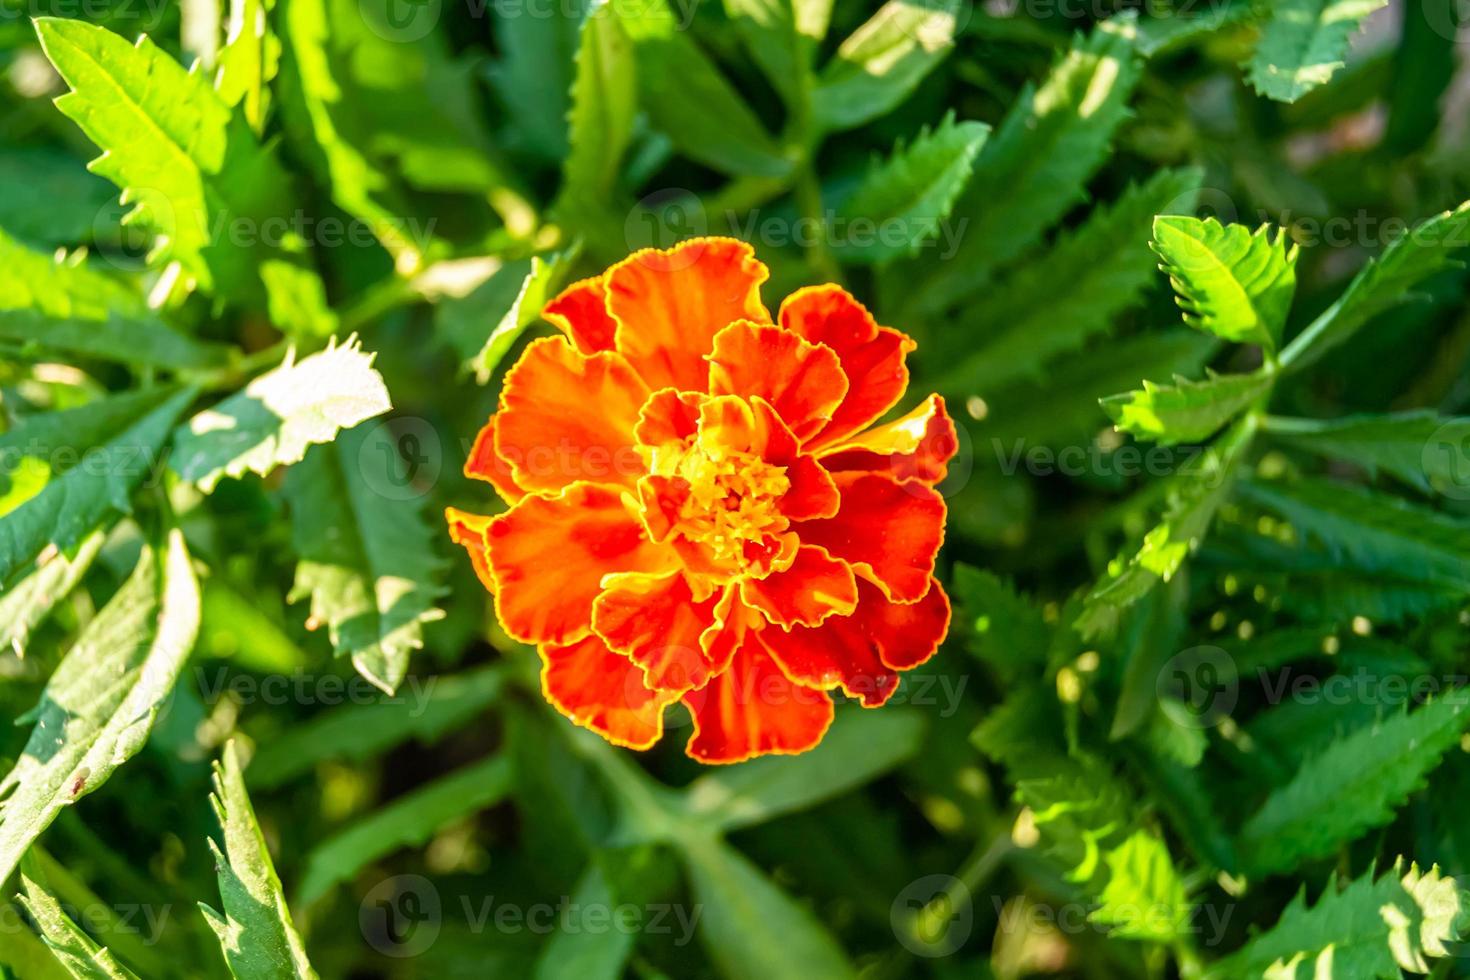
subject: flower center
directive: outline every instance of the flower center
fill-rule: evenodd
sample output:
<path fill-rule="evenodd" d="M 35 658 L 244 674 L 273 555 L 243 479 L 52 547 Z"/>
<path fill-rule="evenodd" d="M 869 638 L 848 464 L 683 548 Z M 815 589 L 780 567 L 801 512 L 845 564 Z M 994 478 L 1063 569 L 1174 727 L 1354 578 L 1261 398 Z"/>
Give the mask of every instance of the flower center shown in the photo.
<path fill-rule="evenodd" d="M 768 555 L 775 544 L 770 540 L 787 529 L 789 522 L 775 505 L 791 486 L 784 467 L 776 466 L 751 453 L 725 449 L 713 454 L 695 444 L 679 451 L 655 454 L 654 470 L 680 479 L 688 488 L 679 507 L 674 529 L 689 539 L 704 544 L 718 563 L 733 563 L 741 567 Z"/>

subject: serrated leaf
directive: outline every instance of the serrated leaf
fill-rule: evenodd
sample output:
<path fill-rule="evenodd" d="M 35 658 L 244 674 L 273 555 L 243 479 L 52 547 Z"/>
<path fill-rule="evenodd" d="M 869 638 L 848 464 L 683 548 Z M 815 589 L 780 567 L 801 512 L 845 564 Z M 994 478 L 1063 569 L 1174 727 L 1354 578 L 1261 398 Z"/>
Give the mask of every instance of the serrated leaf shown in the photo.
<path fill-rule="evenodd" d="M 1061 354 L 1083 347 L 1088 341 L 1109 332 L 1118 314 L 1135 304 L 1152 278 L 1153 268 L 1146 242 L 1147 230 L 1154 216 L 1169 209 L 1191 209 L 1203 174 L 1195 168 L 1161 171 L 1142 185 L 1130 186 L 1116 201 L 1095 207 L 1080 229 L 1061 235 L 1049 249 L 996 283 L 959 314 L 972 328 L 936 336 L 930 356 L 941 369 L 933 386 L 955 397 L 979 392 L 987 394 L 997 385 L 1028 377 L 1043 379 L 1046 366 Z M 1057 290 L 1057 282 L 1069 283 L 1066 290 Z"/>
<path fill-rule="evenodd" d="M 309 904 L 327 892 L 335 883 L 350 880 L 363 867 L 404 847 L 422 845 L 445 826 L 501 802 L 512 791 L 514 771 L 507 756 L 496 755 L 436 779 L 399 798 L 317 845 L 306 858 L 306 868 L 300 890 L 300 902 Z"/>
<path fill-rule="evenodd" d="M 621 162 L 631 140 L 638 107 L 637 75 L 632 46 L 612 3 L 602 2 L 594 6 L 581 25 L 575 60 L 575 75 L 571 87 L 568 126 L 570 149 L 563 167 L 563 183 L 555 209 L 560 214 L 572 218 L 589 214 L 602 215 L 616 198 Z"/>
<path fill-rule="evenodd" d="M 23 870 L 21 874 L 23 893 L 20 899 L 39 928 L 43 941 L 71 976 L 80 980 L 137 980 L 135 975 L 116 960 L 110 951 L 100 946 L 87 935 L 85 931 L 65 913 L 56 898 Z"/>
<path fill-rule="evenodd" d="M 1298 369 L 1308 366 L 1345 341 L 1376 316 L 1414 296 L 1413 286 L 1457 262 L 1455 256 L 1470 243 L 1470 201 L 1455 209 L 1430 218 L 1394 241 L 1377 257 L 1360 270 L 1343 294 L 1287 345 L 1280 358 L 1282 365 Z"/>
<path fill-rule="evenodd" d="M 1139 21 L 1136 42 L 1141 54 L 1148 58 L 1209 36 L 1225 27 L 1250 22 L 1266 12 L 1266 7 L 1251 0 L 1217 0 L 1198 9 L 1184 5 L 1177 9 L 1165 9 L 1157 16 L 1144 18 Z"/>
<path fill-rule="evenodd" d="M 829 3 L 806 0 L 723 0 L 725 13 L 740 34 L 748 51 L 789 105 L 798 106 L 808 97 L 807 92 L 812 80 L 812 59 L 825 34 L 830 11 Z"/>
<path fill-rule="evenodd" d="M 952 222 L 966 221 L 966 231 L 954 256 L 926 278 L 915 299 L 926 312 L 944 310 L 982 289 L 995 271 L 1034 245 L 1048 228 L 1085 197 L 1085 183 L 1107 157 L 1111 137 L 1128 114 L 1127 103 L 1141 71 L 1129 34 L 1133 18 L 1121 17 L 1103 23 L 1086 39 L 1079 38 L 1039 88 L 1026 87 L 977 159 L 970 182 L 955 209 Z"/>
<path fill-rule="evenodd" d="M 527 15 L 502 9 L 499 16 L 487 17 L 500 56 L 486 71 L 487 78 L 498 94 L 510 121 L 506 136 L 507 146 L 514 142 L 516 149 L 551 165 L 563 159 L 568 151 L 567 121 L 580 33 L 593 10 L 604 0 L 569 0 Z M 399 13 L 394 22 L 405 19 Z"/>
<path fill-rule="evenodd" d="M 80 635 L 49 680 L 39 703 L 22 720 L 36 723 L 19 760 L 0 785 L 0 881 L 9 876 L 24 852 L 65 807 L 101 786 L 114 771 L 142 747 L 193 646 L 200 621 L 198 588 L 181 532 L 174 529 L 158 550 L 146 546 L 132 575 Z"/>
<path fill-rule="evenodd" d="M 1152 247 L 1164 261 L 1161 267 L 1169 276 L 1187 325 L 1234 342 L 1253 342 L 1272 352 L 1277 348 L 1295 290 L 1295 266 L 1298 250 L 1279 229 L 1273 238 L 1268 224 L 1251 233 L 1244 225 L 1222 225 L 1212 217 L 1202 221 L 1188 216 L 1161 216 L 1154 221 Z"/>
<path fill-rule="evenodd" d="M 175 430 L 173 466 L 180 477 L 210 492 L 223 477 L 239 477 L 248 471 L 264 476 L 276 467 L 300 462 L 309 446 L 331 441 L 339 432 L 392 409 L 383 379 L 372 366 L 374 355 L 364 352 L 355 336 L 296 362 L 294 351 L 290 351 L 280 366 L 252 380 L 244 389 L 196 415 Z"/>
<path fill-rule="evenodd" d="M 1016 591 L 1013 585 L 989 571 L 964 564 L 956 564 L 952 581 L 953 597 L 964 614 L 955 616 L 956 624 L 964 621 L 968 627 L 966 646 L 1007 681 L 1016 681 L 1029 672 L 1038 676 L 1044 669 L 1052 630 L 1045 623 L 1041 609 Z"/>
<path fill-rule="evenodd" d="M 309 334 L 329 334 L 335 322 L 320 279 L 306 258 L 306 242 L 291 232 L 274 238 L 267 228 L 279 221 L 288 229 L 295 207 L 289 193 L 290 179 L 272 151 L 260 146 L 242 118 L 234 116 L 201 73 L 189 73 L 145 36 L 135 46 L 108 30 L 77 20 L 38 18 L 35 23 L 44 51 L 72 90 L 56 103 L 104 153 L 91 167 L 122 189 L 124 202 L 138 204 L 127 220 L 141 224 L 158 236 L 152 262 L 178 261 L 205 292 L 266 312 L 283 328 Z"/>
<path fill-rule="evenodd" d="M 537 256 L 530 259 L 530 266 L 513 300 L 496 321 L 491 321 L 494 311 L 487 309 L 480 311 L 488 314 L 486 322 L 495 322 L 482 348 L 471 362 L 480 385 L 488 383 L 499 364 L 525 330 L 539 319 L 540 312 L 561 286 L 577 255 L 576 248 L 544 258 Z"/>
<path fill-rule="evenodd" d="M 1239 842 L 1248 867 L 1262 875 L 1289 871 L 1305 861 L 1326 858 L 1367 831 L 1392 821 L 1396 807 L 1421 786 L 1445 752 L 1457 744 L 1470 719 L 1470 696 L 1456 690 L 1414 711 L 1397 714 L 1381 724 L 1344 736 L 1319 755 L 1307 761 L 1288 784 L 1273 792 L 1242 829 Z"/>
<path fill-rule="evenodd" d="M 846 38 L 821 72 L 811 99 L 818 126 L 829 131 L 849 129 L 870 121 L 896 108 L 951 51 L 958 22 L 959 0 L 888 0 L 872 17 Z"/>
<path fill-rule="evenodd" d="M 220 891 L 222 912 L 200 903 L 200 911 L 218 939 L 232 975 L 239 980 L 316 980 L 317 975 L 308 961 L 303 943 L 290 917 L 281 886 L 247 794 L 234 744 L 227 742 L 221 760 L 215 764 L 210 802 L 222 831 L 223 851 L 212 838 L 210 842 Z"/>
<path fill-rule="evenodd" d="M 192 391 L 173 391 L 162 388 L 116 396 L 63 412 L 33 416 L 0 437 L 0 455 L 16 464 L 0 475 L 0 588 L 45 554 L 49 546 L 68 553 L 111 516 L 130 513 L 132 492 L 147 478 L 156 478 L 162 461 L 161 450 L 174 423 L 193 397 Z M 29 475 L 23 486 L 13 478 Z"/>
<path fill-rule="evenodd" d="M 1112 849 L 1103 857 L 1108 879 L 1098 897 L 1099 905 L 1088 914 L 1089 921 L 1111 927 L 1110 937 L 1170 943 L 1186 933 L 1191 909 L 1184 885 L 1177 872 L 1165 843 L 1147 832 L 1135 831 L 1123 843 Z"/>
<path fill-rule="evenodd" d="M 83 357 L 97 357 L 130 364 L 167 368 L 205 368 L 225 362 L 227 347 L 197 341 L 168 327 L 149 310 L 143 297 L 135 289 L 85 263 L 80 256 L 64 258 L 30 250 L 0 230 L 0 339 Z"/>
<path fill-rule="evenodd" d="M 257 135 L 262 134 L 271 106 L 271 83 L 278 72 L 282 45 L 271 24 L 276 0 L 230 0 L 227 40 L 218 57 L 215 86 L 222 100 L 229 106 L 240 106 L 245 119 Z"/>
<path fill-rule="evenodd" d="M 1351 978 L 1355 980 L 1399 980 L 1405 970 L 1418 974 L 1430 973 L 1431 960 L 1451 955 L 1464 933 L 1467 898 L 1455 880 L 1441 874 L 1436 867 L 1423 874 L 1414 864 L 1404 873 L 1401 860 L 1375 881 L 1375 868 L 1339 890 L 1336 875 L 1328 883 L 1316 905 L 1308 908 L 1304 886 L 1269 931 L 1251 940 L 1243 949 L 1213 965 L 1206 975 L 1209 980 L 1233 980 L 1240 977 L 1262 977 L 1268 980 L 1288 980 L 1295 977 Z"/>
<path fill-rule="evenodd" d="M 875 263 L 916 254 L 938 233 L 970 175 L 972 163 L 989 133 L 989 126 L 975 122 L 956 123 L 951 112 L 934 131 L 926 127 L 907 145 L 900 141 L 888 159 L 873 166 L 850 198 L 838 209 L 837 226 L 853 230 L 853 234 L 842 238 L 834 251 L 840 260 L 855 263 Z M 875 229 L 871 242 L 856 234 L 858 228 Z"/>
<path fill-rule="evenodd" d="M 1113 419 L 1117 430 L 1167 446 L 1188 442 L 1201 442 L 1212 436 L 1243 411 L 1261 399 L 1272 387 L 1274 376 L 1265 370 L 1248 374 L 1226 375 L 1209 374 L 1204 381 L 1195 382 L 1176 375 L 1174 385 L 1158 385 L 1144 379 L 1143 389 L 1101 399 L 1101 405 Z"/>
<path fill-rule="evenodd" d="M 73 555 L 58 550 L 43 561 L 13 587 L 0 594 L 0 651 L 9 648 L 23 656 L 31 633 L 56 605 L 67 597 L 90 568 L 106 536 L 100 529 L 86 537 L 77 547 Z"/>
<path fill-rule="evenodd" d="M 299 560 L 289 601 L 311 597 L 311 623 L 327 625 L 336 654 L 350 656 L 360 674 L 391 695 L 406 673 L 410 652 L 422 646 L 422 625 L 443 615 L 433 604 L 443 590 L 436 580 L 443 564 L 433 548 L 434 537 L 423 514 L 422 497 L 413 490 L 406 467 L 384 424 L 368 424 L 343 433 L 334 442 L 316 447 L 288 471 L 284 490 L 291 509 L 294 546 Z"/>
<path fill-rule="evenodd" d="M 1274 438 L 1315 453 L 1361 466 L 1372 475 L 1383 470 L 1424 493 L 1439 492 L 1458 499 L 1464 497 L 1470 484 L 1470 417 L 1445 418 L 1427 410 L 1385 415 L 1359 415 L 1336 420 L 1267 418 L 1265 429 Z"/>
<path fill-rule="evenodd" d="M 1248 64 L 1248 78 L 1258 92 L 1278 101 L 1293 102 L 1312 89 L 1327 82 L 1342 65 L 1350 37 L 1366 16 L 1387 5 L 1387 0 L 1279 0 L 1270 6 L 1271 17 L 1262 26 L 1260 39 Z"/>

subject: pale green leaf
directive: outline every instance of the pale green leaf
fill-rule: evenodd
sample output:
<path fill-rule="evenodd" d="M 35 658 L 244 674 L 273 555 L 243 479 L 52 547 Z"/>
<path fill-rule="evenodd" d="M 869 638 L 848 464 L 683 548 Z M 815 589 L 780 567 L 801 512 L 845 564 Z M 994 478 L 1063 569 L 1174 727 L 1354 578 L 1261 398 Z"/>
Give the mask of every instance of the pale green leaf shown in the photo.
<path fill-rule="evenodd" d="M 1186 934 L 1191 910 L 1184 885 L 1176 870 L 1168 849 L 1163 841 L 1145 831 L 1135 831 L 1122 843 L 1103 855 L 1108 879 L 1099 896 L 1099 905 L 1089 913 L 1088 920 L 1111 928 L 1109 935 L 1113 937 L 1161 942 L 1173 942 Z"/>
<path fill-rule="evenodd" d="M 1217 432 L 1243 411 L 1261 399 L 1271 388 L 1274 378 L 1268 371 L 1259 371 L 1249 374 L 1223 375 L 1209 374 L 1204 381 L 1194 382 L 1177 375 L 1173 385 L 1158 385 L 1144 379 L 1143 389 L 1101 399 L 1102 406 L 1114 420 L 1117 430 L 1164 445 L 1204 441 Z"/>
<path fill-rule="evenodd" d="M 485 319 L 494 324 L 483 347 L 471 362 L 480 384 L 487 384 L 500 363 L 526 329 L 538 320 L 542 309 L 562 285 L 576 257 L 576 250 L 572 249 L 546 257 L 534 257 L 514 299 L 497 320 Z M 481 311 L 493 315 L 493 310 Z"/>
<path fill-rule="evenodd" d="M 1255 343 L 1273 352 L 1278 345 L 1295 290 L 1295 264 L 1298 250 L 1281 230 L 1273 237 L 1267 224 L 1252 233 L 1243 225 L 1222 225 L 1213 218 L 1201 220 L 1185 216 L 1158 217 L 1153 224 L 1153 247 L 1163 260 L 1162 269 L 1169 275 L 1187 325 L 1230 341 Z"/>
<path fill-rule="evenodd" d="M 391 401 L 381 377 L 372 366 L 373 355 L 363 351 L 354 336 L 339 346 L 335 343 L 297 363 L 293 350 L 279 367 L 252 380 L 244 389 L 192 417 L 175 431 L 172 465 L 182 478 L 210 491 L 224 477 L 239 477 L 248 471 L 266 476 L 274 467 L 300 462 L 309 446 L 333 440 L 339 431 L 391 410 Z"/>
<path fill-rule="evenodd" d="M 953 46 L 961 0 L 888 0 L 872 17 L 846 38 L 821 72 L 811 100 L 818 125 L 827 130 L 851 129 L 894 110 L 949 53 Z"/>
<path fill-rule="evenodd" d="M 600 213 L 612 204 L 616 196 L 621 162 L 631 140 L 638 106 L 637 79 L 631 43 L 611 3 L 599 3 L 582 23 L 575 59 L 575 76 L 571 88 L 568 120 L 570 149 L 563 167 L 564 180 L 556 208 L 559 213 L 575 216 L 589 212 Z"/>
<path fill-rule="evenodd" d="M 141 749 L 194 644 L 199 624 L 199 591 L 181 532 L 172 529 L 161 549 L 145 548 L 132 575 L 79 636 L 49 680 L 39 703 L 22 720 L 36 723 L 19 761 L 0 783 L 0 881 L 11 874 L 23 853 L 65 807 L 101 786 L 116 769 Z"/>
<path fill-rule="evenodd" d="M 800 21 L 801 7 L 809 8 L 822 5 L 790 0 L 724 0 L 724 11 L 744 40 L 747 50 L 788 104 L 799 106 L 806 97 L 812 78 L 812 58 L 825 33 L 827 19 L 824 15 Z"/>
<path fill-rule="evenodd" d="M 23 871 L 20 876 L 24 893 L 20 899 L 40 929 L 42 939 L 55 957 L 75 980 L 137 980 L 136 975 L 118 962 L 110 951 L 94 942 L 82 928 L 67 915 L 55 897 Z"/>
<path fill-rule="evenodd" d="M 262 133 L 271 107 L 272 94 L 270 84 L 277 74 L 281 53 L 281 44 L 271 25 L 276 0 L 230 0 L 228 32 L 225 46 L 219 53 L 215 83 L 216 89 L 227 106 L 240 106 L 246 120 L 257 134 Z"/>
<path fill-rule="evenodd" d="M 1270 17 L 1262 26 L 1260 39 L 1248 64 L 1248 78 L 1258 92 L 1278 101 L 1293 102 L 1312 89 L 1327 82 L 1342 64 L 1350 38 L 1365 17 L 1386 5 L 1388 0 L 1278 0 L 1269 7 Z"/>
<path fill-rule="evenodd" d="M 56 605 L 67 597 L 88 571 L 101 548 L 106 535 L 101 529 L 87 536 L 76 548 L 73 554 L 57 551 L 44 558 L 29 574 L 10 589 L 0 593 L 0 650 L 11 647 L 18 655 L 23 655 L 30 635 Z"/>
<path fill-rule="evenodd" d="M 290 916 L 278 878 L 247 793 L 233 742 L 226 744 L 221 761 L 215 763 L 211 804 L 223 834 L 223 851 L 212 838 L 209 843 L 214 858 L 223 911 L 217 911 L 201 903 L 200 910 L 219 941 L 232 975 L 239 980 L 314 980 L 317 976 L 307 959 L 304 946 Z"/>

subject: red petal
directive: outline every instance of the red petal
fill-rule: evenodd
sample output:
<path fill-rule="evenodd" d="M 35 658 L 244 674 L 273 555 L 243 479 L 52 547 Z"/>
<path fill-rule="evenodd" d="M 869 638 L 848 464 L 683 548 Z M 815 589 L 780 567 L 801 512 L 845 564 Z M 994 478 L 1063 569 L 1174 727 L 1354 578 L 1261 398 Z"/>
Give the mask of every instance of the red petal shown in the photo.
<path fill-rule="evenodd" d="M 487 423 L 479 432 L 464 467 L 464 472 L 467 477 L 489 482 L 503 500 L 509 504 L 513 504 L 526 494 L 526 490 L 517 484 L 509 464 L 495 451 L 495 445 L 498 416 L 491 416 Z"/>
<path fill-rule="evenodd" d="M 582 482 L 569 487 L 558 497 L 528 496 L 489 524 L 490 562 L 500 619 L 508 634 L 525 643 L 571 643 L 590 631 L 593 603 L 601 591 L 602 576 L 621 572 L 654 572 L 668 569 L 675 558 L 667 549 L 649 540 L 639 519 L 631 513 L 617 489 Z"/>
<path fill-rule="evenodd" d="M 615 322 L 607 312 L 605 287 L 603 277 L 599 276 L 575 282 L 544 306 L 541 316 L 564 332 L 582 354 L 614 349 Z"/>
<path fill-rule="evenodd" d="M 575 723 L 596 732 L 614 744 L 635 749 L 647 749 L 657 742 L 663 731 L 663 711 L 674 698 L 651 690 L 645 685 L 643 672 L 627 657 L 612 651 L 595 635 L 568 646 L 545 644 L 539 650 L 542 661 L 542 692 L 550 704 Z"/>
<path fill-rule="evenodd" d="M 588 356 L 577 353 L 563 338 L 544 338 L 531 344 L 505 379 L 495 439 L 497 454 L 508 462 L 517 484 L 529 490 L 557 491 L 574 482 L 583 481 L 634 485 L 645 468 L 635 446 L 634 429 L 649 391 L 620 355 L 608 351 Z"/>
<path fill-rule="evenodd" d="M 697 433 L 700 409 L 707 396 L 696 392 L 680 392 L 672 388 L 664 388 L 654 393 L 642 407 L 635 432 L 638 443 L 647 447 L 656 448 L 670 444 L 682 444 Z"/>
<path fill-rule="evenodd" d="M 823 429 L 848 391 L 848 383 L 834 351 L 808 342 L 797 335 L 779 327 L 742 321 L 731 324 L 715 337 L 709 368 L 709 390 L 714 394 L 734 394 L 750 399 L 760 397 L 769 402 L 798 439 L 804 442 Z"/>
<path fill-rule="evenodd" d="M 451 539 L 465 548 L 477 575 L 486 588 L 494 593 L 495 585 L 490 570 L 487 537 L 488 527 L 493 517 L 474 514 L 451 507 L 446 509 Z"/>
<path fill-rule="evenodd" d="M 853 564 L 854 570 L 875 583 L 897 602 L 913 602 L 925 594 L 944 532 L 945 505 L 942 497 L 930 487 L 915 479 L 901 483 L 886 475 L 860 472 L 834 474 L 841 496 L 841 506 L 834 517 L 800 523 L 796 528 L 804 543 L 824 546 L 833 556 Z"/>
<path fill-rule="evenodd" d="M 643 250 L 632 255 L 606 272 L 607 309 L 617 323 L 616 345 L 653 390 L 666 387 L 698 391 L 706 390 L 708 366 L 704 359 L 713 347 L 715 335 L 734 320 L 747 319 L 770 323 L 770 315 L 759 299 L 759 287 L 770 275 L 748 244 L 727 238 L 700 238 L 687 241 L 669 250 Z"/>
<path fill-rule="evenodd" d="M 899 672 L 919 665 L 932 656 L 948 631 L 950 605 L 939 582 L 933 580 L 926 595 L 913 604 L 890 603 L 875 586 L 860 582 L 858 606 L 851 616 L 832 617 L 816 628 L 798 627 L 788 633 L 767 629 L 761 636 L 785 672 L 797 682 L 821 689 L 841 688 L 849 697 L 860 698 L 864 706 L 875 707 L 887 701 L 899 684 Z"/>
<path fill-rule="evenodd" d="M 701 644 L 701 636 L 715 624 L 716 597 L 697 603 L 682 572 L 661 575 L 634 574 L 614 576 L 593 605 L 593 627 L 611 649 L 627 655 L 645 671 L 648 685 L 678 694 L 704 685 L 710 675 Z"/>
<path fill-rule="evenodd" d="M 831 471 L 868 470 L 886 473 L 898 480 L 917 479 L 932 485 L 944 479 L 948 463 L 958 449 L 956 429 L 945 408 L 944 399 L 932 394 L 924 403 L 903 418 L 852 437 L 824 452 L 821 463 Z"/>
<path fill-rule="evenodd" d="M 787 568 L 760 579 L 746 579 L 741 582 L 741 596 L 745 603 L 759 610 L 771 622 L 786 630 L 798 625 L 815 626 L 831 615 L 846 616 L 852 613 L 858 598 L 857 585 L 851 568 L 844 562 L 834 559 L 821 548 L 803 544 L 797 551 L 794 562 Z"/>
<path fill-rule="evenodd" d="M 819 742 L 833 719 L 833 706 L 827 694 L 794 684 L 781 670 L 759 640 L 759 634 L 751 632 L 735 654 L 728 669 L 712 678 L 706 688 L 683 695 L 693 717 L 695 731 L 686 749 L 688 756 L 705 763 L 736 763 L 762 754 L 795 754 L 809 750 Z"/>
<path fill-rule="evenodd" d="M 827 345 L 836 353 L 849 383 L 845 398 L 816 440 L 826 445 L 859 430 L 878 418 L 899 401 L 910 380 L 904 357 L 916 344 L 899 331 L 879 326 L 865 307 L 839 286 L 830 284 L 797 290 L 783 302 L 779 315 L 780 324 L 810 342 Z"/>

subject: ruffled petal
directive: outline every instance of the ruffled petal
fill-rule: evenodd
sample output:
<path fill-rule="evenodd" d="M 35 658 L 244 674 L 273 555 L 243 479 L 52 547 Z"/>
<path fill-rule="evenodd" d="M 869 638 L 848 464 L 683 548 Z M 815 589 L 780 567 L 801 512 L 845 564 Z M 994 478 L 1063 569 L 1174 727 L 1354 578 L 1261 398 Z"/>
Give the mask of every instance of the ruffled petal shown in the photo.
<path fill-rule="evenodd" d="M 703 358 L 713 349 L 715 335 L 734 320 L 745 319 L 769 323 L 772 318 L 759 299 L 759 287 L 770 275 L 748 244 L 727 238 L 700 238 L 688 240 L 669 250 L 641 250 L 608 270 L 605 277 L 608 311 L 616 322 L 616 345 L 652 389 L 706 390 L 708 366 Z"/>
<path fill-rule="evenodd" d="M 556 497 L 528 496 L 489 524 L 489 557 L 500 619 L 508 634 L 524 643 L 572 643 L 590 632 L 593 603 L 601 591 L 603 576 L 623 572 L 655 572 L 671 569 L 676 557 L 666 548 L 649 540 L 641 522 L 627 507 L 618 489 L 578 482 Z"/>
<path fill-rule="evenodd" d="M 898 602 L 913 602 L 925 594 L 943 538 L 946 508 L 942 497 L 932 488 L 917 480 L 900 482 L 884 474 L 853 472 L 833 475 L 841 495 L 841 505 L 835 516 L 801 523 L 795 526 L 804 543 L 824 546 L 830 554 L 851 564 L 856 572 L 878 585 L 889 597 Z"/>
<path fill-rule="evenodd" d="M 695 731 L 687 746 L 687 755 L 703 763 L 736 763 L 762 754 L 797 754 L 817 745 L 833 720 L 833 706 L 828 694 L 792 683 L 760 642 L 760 633 L 750 632 L 732 659 L 728 669 L 712 678 L 704 689 L 684 695 L 683 700 L 692 713 Z"/>
<path fill-rule="evenodd" d="M 867 470 L 886 473 L 899 481 L 914 479 L 933 485 L 945 479 L 948 464 L 958 450 L 958 440 L 954 422 L 947 413 L 943 397 L 932 395 L 923 403 L 903 418 L 851 437 L 823 452 L 821 462 L 830 471 Z"/>
<path fill-rule="evenodd" d="M 541 675 L 543 696 L 559 711 L 575 723 L 599 734 L 614 744 L 635 749 L 647 749 L 657 742 L 663 731 L 663 712 L 675 696 L 647 688 L 643 671 L 627 657 L 611 650 L 594 634 L 567 646 L 544 644 L 539 650 L 543 666 Z"/>
<path fill-rule="evenodd" d="M 862 429 L 897 404 L 908 384 L 909 376 L 904 359 L 916 344 L 899 331 L 879 326 L 867 309 L 838 285 L 829 284 L 801 289 L 787 297 L 780 308 L 779 319 L 782 326 L 812 343 L 825 345 L 835 352 L 849 383 L 845 397 L 815 441 L 826 445 Z"/>
<path fill-rule="evenodd" d="M 615 322 L 607 312 L 605 287 L 603 277 L 599 276 L 576 282 L 546 304 L 541 314 L 543 318 L 558 328 L 574 343 L 578 351 L 585 354 L 614 349 Z"/>
<path fill-rule="evenodd" d="M 640 445 L 654 449 L 673 444 L 682 444 L 696 435 L 701 406 L 708 396 L 698 392 L 681 392 L 672 388 L 664 388 L 652 394 L 640 410 L 640 417 L 635 429 L 635 436 Z"/>
<path fill-rule="evenodd" d="M 498 455 L 508 463 L 516 484 L 529 490 L 557 491 L 577 481 L 621 484 L 632 487 L 645 468 L 635 446 L 634 430 L 649 390 L 619 354 L 606 351 L 589 356 L 578 353 L 562 338 L 544 338 L 529 345 L 519 362 L 507 373 L 496 423 L 495 446 Z"/>
<path fill-rule="evenodd" d="M 860 699 L 864 706 L 877 707 L 887 701 L 899 684 L 899 672 L 919 665 L 934 655 L 947 632 L 950 618 L 950 605 L 940 584 L 933 579 L 924 597 L 911 604 L 892 603 L 872 584 L 860 582 L 857 609 L 849 616 L 834 616 L 815 628 L 797 627 L 788 632 L 767 629 L 761 636 L 787 675 L 799 683 L 819 689 L 839 688 L 848 696 Z"/>
<path fill-rule="evenodd" d="M 853 612 L 858 598 L 857 584 L 852 570 L 846 563 L 833 558 L 822 548 L 804 544 L 799 548 L 791 565 L 760 579 L 750 578 L 741 581 L 741 596 L 745 603 L 761 612 L 768 621 L 784 629 L 800 626 L 815 626 L 832 615 L 847 616 Z"/>
<path fill-rule="evenodd" d="M 704 686 L 711 673 L 700 642 L 703 634 L 715 625 L 716 596 L 697 603 L 683 573 L 675 572 L 664 575 L 630 574 L 611 577 L 593 606 L 593 627 L 611 649 L 627 655 L 645 671 L 647 684 L 654 688 L 677 693 Z"/>
<path fill-rule="evenodd" d="M 796 334 L 776 326 L 742 321 L 730 324 L 715 337 L 709 367 L 709 391 L 716 395 L 737 395 L 750 399 L 759 397 L 770 403 L 799 441 L 806 441 L 825 427 L 848 392 L 848 381 L 833 350 L 807 342 Z"/>
<path fill-rule="evenodd" d="M 499 416 L 491 416 L 487 423 L 479 432 L 464 467 L 464 472 L 467 477 L 489 482 L 501 498 L 508 504 L 513 504 L 527 494 L 526 489 L 518 485 L 508 463 L 496 452 L 495 443 Z"/>
<path fill-rule="evenodd" d="M 492 517 L 475 514 L 450 507 L 445 512 L 449 526 L 451 539 L 465 548 L 470 558 L 473 568 L 480 580 L 492 593 L 496 588 L 490 571 L 487 536 Z"/>

